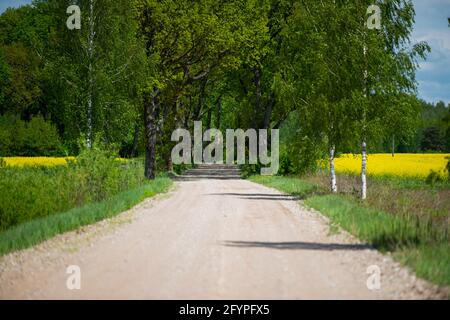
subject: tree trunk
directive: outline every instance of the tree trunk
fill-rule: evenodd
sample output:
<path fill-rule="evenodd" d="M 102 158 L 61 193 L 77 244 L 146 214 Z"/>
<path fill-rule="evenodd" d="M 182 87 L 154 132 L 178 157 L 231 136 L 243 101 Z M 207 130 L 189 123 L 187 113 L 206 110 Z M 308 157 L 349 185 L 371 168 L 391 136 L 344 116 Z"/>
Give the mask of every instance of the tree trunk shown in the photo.
<path fill-rule="evenodd" d="M 169 172 L 173 172 L 173 164 L 172 160 L 171 155 L 168 155 L 167 159 L 166 157 L 166 168 Z"/>
<path fill-rule="evenodd" d="M 212 108 L 209 108 L 207 114 L 207 129 L 211 129 L 212 121 Z"/>
<path fill-rule="evenodd" d="M 254 70 L 254 74 L 255 94 L 255 105 L 253 121 L 253 127 L 254 129 L 258 129 L 258 123 L 259 115 L 261 108 L 262 97 L 261 78 L 261 71 L 259 68 L 255 68 Z"/>
<path fill-rule="evenodd" d="M 204 104 L 206 87 L 208 80 L 206 79 L 204 80 L 203 80 L 200 87 L 200 91 L 198 101 L 198 103 L 194 110 L 194 120 L 196 121 L 200 121 L 201 119 L 201 115 Z"/>
<path fill-rule="evenodd" d="M 219 98 L 217 100 L 216 118 L 216 127 L 219 131 L 221 127 L 221 117 L 222 111 L 221 96 L 219 96 Z"/>
<path fill-rule="evenodd" d="M 334 161 L 335 157 L 335 146 L 332 146 L 329 151 L 330 171 L 330 182 L 331 192 L 336 193 L 337 193 L 337 186 L 335 169 L 335 165 Z"/>
<path fill-rule="evenodd" d="M 365 141 L 363 141 L 362 144 L 362 159 L 361 178 L 361 199 L 364 200 L 367 198 L 367 182 L 366 178 L 367 160 L 367 145 Z"/>
<path fill-rule="evenodd" d="M 157 134 L 158 126 L 157 121 L 159 109 L 159 100 L 158 102 L 159 91 L 156 91 L 151 94 L 144 94 L 144 117 L 146 138 L 145 145 L 146 143 L 145 164 L 145 178 L 154 180 L 156 176 L 156 154 Z"/>
<path fill-rule="evenodd" d="M 361 151 L 362 157 L 361 168 L 361 199 L 364 200 L 367 198 L 367 186 L 366 173 L 367 155 L 366 132 L 366 122 L 367 118 L 366 109 L 366 104 L 363 107 L 363 118 L 362 141 L 362 146 Z M 364 96 L 367 100 L 368 94 L 367 84 L 368 74 L 367 66 L 364 71 Z M 367 48 L 365 44 L 363 50 L 365 60 L 367 55 Z"/>
<path fill-rule="evenodd" d="M 393 135 L 392 138 L 392 157 L 395 157 L 395 135 Z"/>

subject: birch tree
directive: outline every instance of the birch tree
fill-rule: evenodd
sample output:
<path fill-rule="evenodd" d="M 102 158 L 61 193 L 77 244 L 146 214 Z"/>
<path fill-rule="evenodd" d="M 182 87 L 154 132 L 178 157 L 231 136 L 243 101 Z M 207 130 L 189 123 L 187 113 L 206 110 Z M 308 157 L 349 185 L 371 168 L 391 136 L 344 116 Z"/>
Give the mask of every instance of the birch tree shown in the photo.
<path fill-rule="evenodd" d="M 346 147 L 352 139 L 353 131 L 352 110 L 348 109 L 344 102 L 349 100 L 349 96 L 352 73 L 352 62 L 349 58 L 353 53 L 346 36 L 349 27 L 345 18 L 348 14 L 348 7 L 344 2 L 326 1 L 301 1 L 295 2 L 293 13 L 286 26 L 283 34 L 285 38 L 283 46 L 284 62 L 284 83 L 288 87 L 294 84 L 295 98 L 294 102 L 299 112 L 299 139 L 313 143 L 319 149 L 322 144 L 326 146 L 329 161 L 330 183 L 330 189 L 333 193 L 337 192 L 337 182 L 334 163 L 335 155 L 338 149 Z M 320 153 L 311 152 L 314 156 Z M 299 155 L 305 158 L 309 155 Z"/>
<path fill-rule="evenodd" d="M 137 93 L 143 74 L 145 59 L 143 47 L 136 37 L 137 23 L 134 19 L 133 7 L 128 0 L 97 0 L 75 1 L 39 0 L 34 3 L 42 18 L 46 16 L 52 19 L 49 47 L 45 53 L 47 62 L 45 70 L 47 77 L 45 86 L 46 96 L 51 97 L 49 105 L 55 118 L 60 125 L 60 129 L 67 140 L 77 141 L 79 135 L 83 135 L 86 147 L 91 148 L 96 136 L 109 143 L 120 143 L 134 133 L 137 116 L 137 109 L 140 99 Z M 68 16 L 67 7 L 74 4 L 79 5 L 81 12 L 81 29 L 68 29 L 66 23 Z"/>
<path fill-rule="evenodd" d="M 358 16 L 365 12 L 372 15 L 364 23 L 360 23 L 358 28 L 355 24 L 355 30 L 361 39 L 361 43 L 358 47 L 362 47 L 363 57 L 362 64 L 355 63 L 356 66 L 361 66 L 362 82 L 362 94 L 364 99 L 361 103 L 361 154 L 362 158 L 361 171 L 361 199 L 366 199 L 367 195 L 366 169 L 367 163 L 367 139 L 372 134 L 377 134 L 384 129 L 388 129 L 386 120 L 397 114 L 389 109 L 398 107 L 393 103 L 397 101 L 396 97 L 404 95 L 414 95 L 416 91 L 415 71 L 418 67 L 417 60 L 426 57 L 426 53 L 430 50 L 428 45 L 424 43 L 410 44 L 410 38 L 414 22 L 414 6 L 410 0 L 389 0 L 377 3 L 380 6 L 374 7 L 370 1 L 361 1 L 357 3 L 355 8 Z M 370 27 L 374 12 L 378 10 L 373 8 L 379 8 L 379 23 L 377 27 Z M 405 117 L 408 113 L 403 113 L 396 121 L 407 121 Z M 407 104 L 408 110 L 415 107 L 411 104 Z M 401 106 L 409 100 L 404 100 Z M 355 44 L 359 41 L 355 39 Z"/>

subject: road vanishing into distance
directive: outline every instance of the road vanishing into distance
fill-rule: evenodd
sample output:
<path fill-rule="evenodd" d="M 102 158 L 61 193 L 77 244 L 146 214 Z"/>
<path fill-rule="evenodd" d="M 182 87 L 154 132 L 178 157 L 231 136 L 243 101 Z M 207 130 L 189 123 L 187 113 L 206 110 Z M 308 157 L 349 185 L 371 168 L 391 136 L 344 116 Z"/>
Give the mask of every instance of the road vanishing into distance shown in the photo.
<path fill-rule="evenodd" d="M 168 194 L 149 199 L 131 210 L 111 219 L 54 238 L 35 247 L 0 258 L 0 299 L 237 299 L 394 299 L 433 298 L 433 286 L 416 278 L 407 270 L 392 260 L 344 232 L 330 231 L 329 221 L 318 213 L 304 207 L 299 199 L 284 195 L 274 190 L 239 178 L 237 168 L 224 166 L 203 166 L 180 178 Z M 74 289 L 71 285 L 70 265 L 79 268 L 80 289 Z"/>

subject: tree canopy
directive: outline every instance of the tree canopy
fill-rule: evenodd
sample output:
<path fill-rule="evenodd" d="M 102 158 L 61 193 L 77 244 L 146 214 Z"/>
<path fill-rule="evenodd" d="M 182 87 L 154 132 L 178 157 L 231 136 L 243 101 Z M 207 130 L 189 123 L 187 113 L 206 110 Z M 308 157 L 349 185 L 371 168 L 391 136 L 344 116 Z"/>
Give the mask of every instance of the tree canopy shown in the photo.
<path fill-rule="evenodd" d="M 370 151 L 395 151 L 448 150 L 448 105 L 433 107 L 417 99 L 415 74 L 419 59 L 425 58 L 429 48 L 427 43 L 410 43 L 415 12 L 411 0 L 389 0 L 376 2 L 381 11 L 380 29 L 369 29 L 367 23 L 373 1 L 325 0 L 321 1 L 307 0 L 225 0 L 86 0 L 74 2 L 81 8 L 81 29 L 67 29 L 68 7 L 73 1 L 35 0 L 32 5 L 9 9 L 0 16 L 0 115 L 4 117 L 17 116 L 25 122 L 40 116 L 55 127 L 67 153 L 76 154 L 82 146 L 102 142 L 119 149 L 123 156 L 146 155 L 146 176 L 153 179 L 158 169 L 170 168 L 171 132 L 177 128 L 192 129 L 194 121 L 203 121 L 204 128 L 282 129 L 282 156 L 291 164 L 290 171 L 305 172 L 315 166 L 318 160 L 331 152 L 359 152 L 363 141 Z"/>

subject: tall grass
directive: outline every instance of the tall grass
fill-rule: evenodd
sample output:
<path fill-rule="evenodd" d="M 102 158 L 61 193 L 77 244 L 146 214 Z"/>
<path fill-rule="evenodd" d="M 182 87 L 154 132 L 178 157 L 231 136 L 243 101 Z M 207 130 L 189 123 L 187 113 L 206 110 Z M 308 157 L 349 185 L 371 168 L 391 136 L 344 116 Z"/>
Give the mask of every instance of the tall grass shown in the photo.
<path fill-rule="evenodd" d="M 20 168 L 0 167 L 0 232 L 28 221 L 67 211 L 70 209 L 80 207 L 86 204 L 103 201 L 121 192 L 143 186 L 145 182 L 143 175 L 143 164 L 139 161 L 118 162 L 114 156 L 106 152 L 95 150 L 82 153 L 75 161 L 69 162 L 68 166 L 44 167 L 26 167 Z"/>
<path fill-rule="evenodd" d="M 155 181 L 148 182 L 137 188 L 120 193 L 104 201 L 90 204 L 77 208 L 72 209 L 66 212 L 32 220 L 18 225 L 0 233 L 0 256 L 13 251 L 27 248 L 39 243 L 56 235 L 76 229 L 82 226 L 92 224 L 103 219 L 109 218 L 129 209 L 133 206 L 147 198 L 159 193 L 167 191 L 172 182 L 168 177 L 158 177 Z"/>

